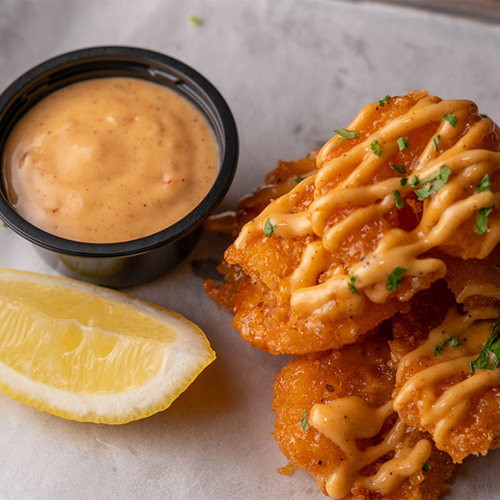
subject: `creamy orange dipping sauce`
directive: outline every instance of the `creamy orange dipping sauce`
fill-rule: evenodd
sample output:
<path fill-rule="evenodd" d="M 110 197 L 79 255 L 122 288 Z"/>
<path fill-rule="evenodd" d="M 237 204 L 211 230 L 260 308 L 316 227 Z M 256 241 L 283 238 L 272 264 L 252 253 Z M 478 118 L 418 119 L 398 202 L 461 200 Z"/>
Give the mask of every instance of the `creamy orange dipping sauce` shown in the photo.
<path fill-rule="evenodd" d="M 3 179 L 9 200 L 20 215 L 36 226 L 48 232 L 68 239 L 86 242 L 107 243 L 126 241 L 153 234 L 177 222 L 199 204 L 212 187 L 219 170 L 219 153 L 212 129 L 194 105 L 172 90 L 157 84 L 136 78 L 121 77 L 87 80 L 63 88 L 47 96 L 24 115 L 9 136 L 3 154 Z"/>

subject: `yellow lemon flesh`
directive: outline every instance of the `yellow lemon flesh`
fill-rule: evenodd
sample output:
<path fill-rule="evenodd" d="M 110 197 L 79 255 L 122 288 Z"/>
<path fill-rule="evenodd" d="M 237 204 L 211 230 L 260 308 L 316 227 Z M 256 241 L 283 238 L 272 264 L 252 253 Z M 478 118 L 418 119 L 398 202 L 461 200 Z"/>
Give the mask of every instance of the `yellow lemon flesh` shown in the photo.
<path fill-rule="evenodd" d="M 74 420 L 118 424 L 145 417 L 167 408 L 216 357 L 204 334 L 196 325 L 174 312 L 111 290 L 64 278 L 19 271 L 0 269 L 0 391 L 12 398 L 58 416 Z"/>

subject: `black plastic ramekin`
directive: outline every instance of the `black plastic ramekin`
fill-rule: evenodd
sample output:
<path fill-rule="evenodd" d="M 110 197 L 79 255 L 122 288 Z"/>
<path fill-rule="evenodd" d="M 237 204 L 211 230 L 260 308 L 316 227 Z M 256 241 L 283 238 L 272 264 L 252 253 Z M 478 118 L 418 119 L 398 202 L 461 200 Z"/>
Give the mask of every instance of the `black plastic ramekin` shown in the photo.
<path fill-rule="evenodd" d="M 73 241 L 50 234 L 34 226 L 19 215 L 9 203 L 4 185 L 0 186 L 0 218 L 17 233 L 37 246 L 45 260 L 60 273 L 67 276 L 102 285 L 116 287 L 130 286 L 152 280 L 177 264 L 187 255 L 197 241 L 201 224 L 217 206 L 226 193 L 233 179 L 238 159 L 238 137 L 236 125 L 229 107 L 221 95 L 211 83 L 192 68 L 169 56 L 140 48 L 121 46 L 104 46 L 87 48 L 63 54 L 44 62 L 28 71 L 12 83 L 0 96 L 0 155 L 11 130 L 26 111 L 50 93 L 64 86 L 87 79 L 120 76 L 142 78 L 173 89 L 197 107 L 212 127 L 219 149 L 220 162 L 218 177 L 206 197 L 185 217 L 173 225 L 155 234 L 131 241 L 101 244 Z"/>

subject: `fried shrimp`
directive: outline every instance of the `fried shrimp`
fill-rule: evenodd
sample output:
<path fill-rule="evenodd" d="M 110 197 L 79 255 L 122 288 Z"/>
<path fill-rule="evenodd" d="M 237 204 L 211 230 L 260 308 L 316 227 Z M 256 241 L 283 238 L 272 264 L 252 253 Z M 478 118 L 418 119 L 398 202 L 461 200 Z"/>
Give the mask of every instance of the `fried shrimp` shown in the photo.
<path fill-rule="evenodd" d="M 240 200 L 234 212 L 226 212 L 209 218 L 206 224 L 207 229 L 231 234 L 235 236 L 239 233 L 244 225 L 255 217 L 274 199 L 287 193 L 302 180 L 316 173 L 316 163 L 317 151 L 312 150 L 308 153 L 307 157 L 291 162 L 278 161 L 275 168 L 266 175 L 264 182 L 259 185 L 252 194 L 246 196 Z M 225 309 L 233 311 L 235 296 L 241 285 L 249 280 L 238 265 L 230 265 L 223 258 L 217 270 L 224 278 L 222 283 L 216 284 L 213 279 L 206 280 L 203 285 L 207 295 Z"/>
<path fill-rule="evenodd" d="M 317 157 L 317 173 L 300 180 L 293 189 L 274 200 L 256 217 L 245 224 L 236 240 L 224 254 L 228 264 L 239 266 L 248 278 L 236 295 L 234 325 L 249 342 L 272 353 L 301 354 L 342 347 L 365 336 L 384 320 L 407 308 L 406 302 L 416 293 L 447 274 L 446 263 L 432 252 L 438 252 L 461 259 L 485 259 L 500 240 L 500 213 L 495 207 L 496 195 L 500 190 L 500 132 L 491 120 L 480 115 L 474 103 L 463 100 L 443 100 L 420 92 L 388 99 L 366 106 L 348 127 L 337 131 L 337 135 L 322 148 Z"/>
<path fill-rule="evenodd" d="M 485 345 L 494 331 L 497 336 L 498 326 L 492 317 L 491 311 L 477 310 L 464 315 L 452 309 L 441 324 L 429 332 L 429 338 L 419 347 L 402 358 L 399 364 L 394 408 L 406 423 L 431 433 L 438 448 L 447 452 L 455 462 L 460 462 L 470 454 L 484 454 L 498 444 L 500 436 L 500 370 L 485 369 L 489 363 L 482 354 Z M 485 359 L 485 367 L 477 369 Z"/>
<path fill-rule="evenodd" d="M 411 302 L 411 310 L 405 315 L 396 315 L 392 320 L 394 340 L 391 347 L 397 361 L 397 375 L 394 408 L 408 425 L 430 432 L 437 447 L 447 452 L 455 462 L 460 462 L 468 455 L 486 454 L 488 450 L 500 444 L 500 369 L 496 368 L 497 361 L 494 344 L 500 333 L 497 317 L 499 308 L 486 305 L 493 298 L 474 295 L 474 304 L 482 303 L 483 307 L 467 307 L 456 304 L 454 294 L 437 282 L 431 289 L 416 296 Z M 476 269 L 469 267 L 468 272 L 453 280 L 456 290 L 461 290 L 459 296 L 463 296 L 464 286 L 460 286 L 459 282 L 472 286 L 476 279 L 484 273 L 489 259 Z M 482 285 L 490 292 L 495 288 L 500 294 L 500 286 L 493 284 L 497 276 L 493 273 L 490 280 L 482 281 Z"/>
<path fill-rule="evenodd" d="M 312 475 L 323 493 L 338 500 L 434 500 L 440 496 L 455 465 L 469 455 L 485 454 L 500 443 L 500 212 L 496 203 L 500 187 L 500 129 L 468 100 L 440 100 L 421 91 L 401 97 L 389 97 L 363 108 L 353 122 L 329 141 L 314 157 L 278 165 L 255 194 L 243 201 L 230 225 L 237 238 L 227 250 L 219 269 L 225 276 L 224 284 L 205 283 L 207 293 L 225 307 L 233 309 L 235 327 L 249 343 L 273 354 L 296 354 L 276 378 L 274 386 L 275 438 L 293 468 L 302 468 Z M 293 178 L 299 169 L 307 174 Z"/>
<path fill-rule="evenodd" d="M 277 377 L 274 386 L 273 408 L 277 415 L 274 435 L 282 451 L 295 467 L 304 469 L 313 475 L 322 491 L 333 498 L 364 500 L 373 499 L 401 500 L 419 498 L 426 500 L 436 499 L 446 487 L 446 481 L 454 468 L 451 459 L 433 446 L 429 436 L 406 426 L 392 409 L 391 393 L 394 387 L 395 372 L 388 364 L 390 357 L 387 341 L 375 336 L 360 344 L 351 345 L 340 350 L 304 356 L 289 362 Z"/>

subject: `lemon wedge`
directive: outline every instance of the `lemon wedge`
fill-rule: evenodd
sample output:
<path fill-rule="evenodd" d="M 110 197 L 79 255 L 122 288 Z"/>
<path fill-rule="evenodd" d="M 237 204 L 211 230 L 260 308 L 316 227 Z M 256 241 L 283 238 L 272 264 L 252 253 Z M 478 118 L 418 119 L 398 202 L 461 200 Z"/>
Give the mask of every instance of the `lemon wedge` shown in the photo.
<path fill-rule="evenodd" d="M 79 421 L 114 424 L 119 424 L 146 417 L 167 408 L 216 357 L 204 334 L 196 325 L 174 312 L 111 290 L 64 278 L 20 271 L 0 269 L 0 391 L 14 399 L 61 417 Z"/>

